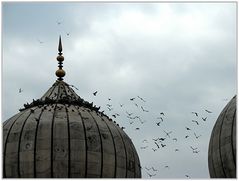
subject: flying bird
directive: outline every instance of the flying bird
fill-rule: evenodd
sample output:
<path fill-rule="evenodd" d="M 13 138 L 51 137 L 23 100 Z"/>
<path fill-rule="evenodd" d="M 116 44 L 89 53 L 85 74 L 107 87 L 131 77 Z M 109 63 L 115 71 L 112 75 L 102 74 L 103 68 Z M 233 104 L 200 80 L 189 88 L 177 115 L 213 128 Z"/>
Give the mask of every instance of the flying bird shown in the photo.
<path fill-rule="evenodd" d="M 127 111 L 125 112 L 129 115 L 127 116 L 130 116 L 134 113 L 128 113 Z"/>
<path fill-rule="evenodd" d="M 108 98 L 109 101 L 111 101 L 111 98 Z"/>
<path fill-rule="evenodd" d="M 44 42 L 38 39 L 37 39 L 40 44 L 43 44 Z"/>
<path fill-rule="evenodd" d="M 144 102 L 146 102 L 144 99 L 139 96 L 136 96 Z"/>
<path fill-rule="evenodd" d="M 165 116 L 164 113 L 165 112 L 162 112 L 159 114 Z"/>
<path fill-rule="evenodd" d="M 198 113 L 196 112 L 192 112 L 192 114 L 196 114 L 194 115 L 198 116 Z"/>
<path fill-rule="evenodd" d="M 197 140 L 200 136 L 202 135 L 198 135 L 198 137 L 195 132 L 194 134 Z"/>
<path fill-rule="evenodd" d="M 190 128 L 186 127 L 185 126 L 186 130 L 192 130 Z"/>
<path fill-rule="evenodd" d="M 120 107 L 123 107 L 124 104 L 120 104 Z"/>
<path fill-rule="evenodd" d="M 139 130 L 140 128 L 137 127 L 135 130 Z"/>
<path fill-rule="evenodd" d="M 198 125 L 199 125 L 198 121 L 194 120 L 191 121 L 194 122 Z"/>
<path fill-rule="evenodd" d="M 193 148 L 191 145 L 190 147 L 193 151 L 199 149 L 197 147 Z"/>
<path fill-rule="evenodd" d="M 62 21 L 56 21 L 57 25 L 61 25 Z"/>
<path fill-rule="evenodd" d="M 130 98 L 130 101 L 132 101 L 136 98 Z"/>
<path fill-rule="evenodd" d="M 203 121 L 206 121 L 207 117 L 203 118 L 202 116 Z"/>
<path fill-rule="evenodd" d="M 20 87 L 19 92 L 20 93 L 24 92 L 23 91 Z"/>
<path fill-rule="evenodd" d="M 166 137 L 167 135 L 170 139 L 170 135 L 168 135 L 172 133 L 172 131 L 168 132 L 164 131 L 166 133 Z"/>
<path fill-rule="evenodd" d="M 136 103 L 135 102 L 135 106 L 138 107 L 138 104 Z"/>
<path fill-rule="evenodd" d="M 144 112 L 148 112 L 150 111 L 146 110 L 141 106 L 141 108 Z"/>
<path fill-rule="evenodd" d="M 98 92 L 99 91 L 97 91 L 96 90 L 93 94 L 95 97 Z"/>
<path fill-rule="evenodd" d="M 159 127 L 161 122 L 156 123 L 157 127 L 158 125 Z"/>
<path fill-rule="evenodd" d="M 148 176 L 149 174 L 150 179 L 151 177 L 157 175 L 155 174 L 151 174 L 147 172 Z"/>
<path fill-rule="evenodd" d="M 152 148 L 153 151 L 155 152 L 157 149 Z"/>
<path fill-rule="evenodd" d="M 161 143 L 161 146 L 164 147 L 167 145 Z"/>
<path fill-rule="evenodd" d="M 206 112 L 209 113 L 213 113 L 210 111 L 205 109 Z"/>
<path fill-rule="evenodd" d="M 175 153 L 177 151 L 179 151 L 179 149 L 175 149 Z"/>
<path fill-rule="evenodd" d="M 188 178 L 190 178 L 190 176 L 188 175 L 184 175 Z"/>
<path fill-rule="evenodd" d="M 188 138 L 190 136 L 186 135 L 185 138 Z"/>
<path fill-rule="evenodd" d="M 159 149 L 160 147 L 157 142 L 154 142 Z"/>

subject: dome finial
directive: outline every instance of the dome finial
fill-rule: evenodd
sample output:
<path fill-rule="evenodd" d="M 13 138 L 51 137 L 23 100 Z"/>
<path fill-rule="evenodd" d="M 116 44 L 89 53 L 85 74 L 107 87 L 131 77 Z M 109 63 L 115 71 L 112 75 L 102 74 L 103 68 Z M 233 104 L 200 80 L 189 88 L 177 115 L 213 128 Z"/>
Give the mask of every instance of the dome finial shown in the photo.
<path fill-rule="evenodd" d="M 55 73 L 58 78 L 58 80 L 63 80 L 62 76 L 63 78 L 65 75 L 65 71 L 62 69 L 63 65 L 62 66 L 64 59 L 64 57 L 62 55 L 62 49 L 61 36 L 59 36 L 59 41 L 58 50 L 59 52 L 57 58 L 59 66 L 58 64 L 59 69 L 55 72 Z"/>

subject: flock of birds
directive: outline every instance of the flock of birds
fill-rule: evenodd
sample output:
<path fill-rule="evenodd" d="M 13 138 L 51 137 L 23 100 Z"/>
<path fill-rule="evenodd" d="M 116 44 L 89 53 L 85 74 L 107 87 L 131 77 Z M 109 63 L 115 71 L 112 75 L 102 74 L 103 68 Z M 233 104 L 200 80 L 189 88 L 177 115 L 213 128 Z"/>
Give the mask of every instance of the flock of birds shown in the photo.
<path fill-rule="evenodd" d="M 148 120 L 144 118 L 143 114 L 146 114 L 150 115 L 151 110 L 147 108 L 145 99 L 139 96 L 128 98 L 128 102 L 123 104 L 118 102 L 118 105 L 113 105 L 112 98 L 107 98 L 108 103 L 104 106 L 108 112 L 107 115 L 115 118 L 122 117 L 119 119 L 125 121 L 125 117 L 128 122 L 128 126 L 126 126 L 125 122 L 122 122 L 123 126 L 122 129 L 126 129 L 127 134 L 131 132 L 132 129 L 139 132 L 144 125 L 148 126 L 149 128 L 153 126 L 156 127 L 161 128 L 162 134 L 161 136 L 153 137 L 149 139 L 144 139 L 141 141 L 141 145 L 137 145 L 136 149 L 140 152 L 145 150 L 149 151 L 151 150 L 154 154 L 160 150 L 170 148 L 177 142 L 181 139 L 185 145 L 185 140 L 189 139 L 191 136 L 194 140 L 195 138 L 194 143 L 202 137 L 202 135 L 198 133 L 193 128 L 199 126 L 203 123 L 208 121 L 209 114 L 213 114 L 211 110 L 205 109 L 202 111 L 206 114 L 204 116 L 200 116 L 199 112 L 191 111 L 190 113 L 192 118 L 190 122 L 191 125 L 185 125 L 185 136 L 180 138 L 175 136 L 175 131 L 162 128 L 160 127 L 165 127 L 167 124 L 167 116 L 166 112 L 160 111 L 157 116 L 152 119 L 153 120 Z M 141 168 L 149 178 L 155 177 L 160 172 L 159 169 L 151 165 L 150 166 L 146 165 L 145 166 L 141 165 Z M 188 149 L 191 150 L 191 154 L 199 154 L 201 150 L 197 147 L 192 145 L 188 145 Z M 163 165 L 163 169 L 170 169 L 170 165 Z M 184 174 L 185 178 L 192 178 L 189 173 Z M 182 151 L 176 146 L 173 151 L 176 152 Z M 98 95 L 98 90 L 92 93 L 94 97 Z M 130 112 L 129 107 L 134 107 Z M 136 114 L 136 110 L 138 110 Z M 140 161 L 143 162 L 143 160 Z"/>

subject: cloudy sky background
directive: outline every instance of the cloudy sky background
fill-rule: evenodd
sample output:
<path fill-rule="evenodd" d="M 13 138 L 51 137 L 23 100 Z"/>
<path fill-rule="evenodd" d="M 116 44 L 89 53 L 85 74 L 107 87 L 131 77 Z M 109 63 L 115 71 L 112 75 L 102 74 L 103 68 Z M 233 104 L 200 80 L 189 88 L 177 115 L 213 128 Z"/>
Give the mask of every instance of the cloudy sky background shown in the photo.
<path fill-rule="evenodd" d="M 63 42 L 64 68 L 66 72 L 65 81 L 76 86 L 79 90 L 77 92 L 82 98 L 99 106 L 110 116 L 116 113 L 121 115 L 115 119 L 121 126 L 126 127 L 125 131 L 132 139 L 138 152 L 141 161 L 143 178 L 148 178 L 146 167 L 155 167 L 159 172 L 147 171 L 157 175 L 151 178 L 185 178 L 186 174 L 193 178 L 209 178 L 207 159 L 208 143 L 213 126 L 220 112 L 227 103 L 237 93 L 236 3 L 76 3 L 33 3 L 3 2 L 2 7 L 2 113 L 2 120 L 6 120 L 18 112 L 19 108 L 25 103 L 41 97 L 56 80 L 55 72 L 57 68 L 56 58 L 57 54 L 58 38 L 61 33 Z M 156 148 L 152 138 L 165 137 L 164 131 L 172 131 L 171 137 L 165 140 L 166 147 L 161 148 L 154 152 L 151 148 Z M 142 124 L 136 120 L 131 125 L 125 111 L 132 112 L 146 122 Z M 161 111 L 165 113 L 164 121 L 159 128 L 156 124 Z M 197 154 L 192 153 L 190 146 L 197 147 L 201 151 Z M 128 99 L 138 96 L 144 98 L 146 103 L 137 98 L 133 102 Z M 113 110 L 109 112 L 106 106 L 108 103 L 113 105 Z M 193 115 L 192 110 L 200 113 L 198 118 Z M 142 112 L 141 105 L 150 112 Z M 95 91 L 99 91 L 96 97 L 91 94 Z M 202 137 L 195 139 L 194 132 Z M 207 122 L 202 121 L 201 117 L 207 117 Z M 208 114 L 205 109 L 211 110 L 213 114 Z M 191 120 L 197 120 L 199 125 L 194 124 Z M 18 93 L 20 87 L 24 89 L 22 93 Z M 190 127 L 191 131 L 186 131 L 185 126 Z M 139 109 L 133 104 L 138 103 Z M 172 138 L 178 138 L 176 143 Z M 148 143 L 142 142 L 146 138 Z M 56 21 L 62 22 L 59 26 Z M 140 148 L 148 145 L 146 149 Z M 185 135 L 190 135 L 186 140 Z M 119 104 L 125 104 L 121 108 Z M 138 126 L 141 130 L 135 130 Z M 176 153 L 175 149 L 180 149 Z"/>

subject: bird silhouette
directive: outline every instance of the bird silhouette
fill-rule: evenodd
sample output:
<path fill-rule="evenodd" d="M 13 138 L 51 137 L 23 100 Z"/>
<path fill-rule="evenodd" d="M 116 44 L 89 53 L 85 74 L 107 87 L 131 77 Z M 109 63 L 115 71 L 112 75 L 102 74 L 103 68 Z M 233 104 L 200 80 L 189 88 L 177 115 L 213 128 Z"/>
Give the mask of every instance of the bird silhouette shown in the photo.
<path fill-rule="evenodd" d="M 93 94 L 95 97 L 98 92 L 99 91 L 97 91 L 96 90 Z"/>
<path fill-rule="evenodd" d="M 151 167 L 153 171 L 159 171 L 153 167 Z"/>
<path fill-rule="evenodd" d="M 120 104 L 120 107 L 123 107 L 124 104 Z"/>
<path fill-rule="evenodd" d="M 136 98 L 130 98 L 130 101 L 132 101 Z"/>
<path fill-rule="evenodd" d="M 153 151 L 155 152 L 157 149 L 152 148 Z"/>
<path fill-rule="evenodd" d="M 45 43 L 44 42 L 38 39 L 36 40 L 41 44 Z"/>
<path fill-rule="evenodd" d="M 135 106 L 138 107 L 138 104 L 136 103 L 135 102 Z"/>
<path fill-rule="evenodd" d="M 136 127 L 138 128 L 135 128 L 135 130 L 139 130 L 141 128 Z"/>
<path fill-rule="evenodd" d="M 168 135 L 172 133 L 172 131 L 168 132 L 164 131 L 166 133 L 166 137 L 167 135 L 170 139 L 170 135 Z"/>
<path fill-rule="evenodd" d="M 157 174 L 151 174 L 147 172 L 147 174 L 148 174 L 150 178 L 156 175 Z"/>
<path fill-rule="evenodd" d="M 167 138 L 158 138 L 159 141 L 163 141 Z M 169 132 L 169 134 L 170 134 L 170 133 Z"/>
<path fill-rule="evenodd" d="M 194 122 L 198 125 L 199 125 L 198 121 L 194 120 L 191 121 Z"/>
<path fill-rule="evenodd" d="M 146 102 L 144 99 L 139 96 L 137 96 L 138 98 L 144 102 Z"/>
<path fill-rule="evenodd" d="M 19 92 L 20 93 L 24 92 L 23 91 L 20 87 Z"/>
<path fill-rule="evenodd" d="M 205 121 L 206 121 L 207 117 L 203 118 L 202 116 L 202 120 Z"/>
<path fill-rule="evenodd" d="M 194 131 L 194 134 L 197 140 L 200 136 L 202 135 L 198 135 L 198 137 Z"/>
<path fill-rule="evenodd" d="M 144 146 L 146 147 L 140 147 L 141 149 L 145 149 L 149 146 Z"/>
<path fill-rule="evenodd" d="M 164 147 L 167 145 L 161 143 L 161 146 Z"/>
<path fill-rule="evenodd" d="M 193 151 L 199 149 L 197 147 L 193 148 L 191 145 L 190 147 Z"/>
<path fill-rule="evenodd" d="M 111 98 L 108 98 L 109 101 L 111 101 Z"/>
<path fill-rule="evenodd" d="M 192 112 L 192 114 L 196 114 L 194 115 L 198 116 L 198 113 L 196 112 Z"/>
<path fill-rule="evenodd" d="M 160 147 L 157 142 L 154 142 L 159 149 Z"/>
<path fill-rule="evenodd" d="M 61 25 L 62 23 L 62 21 L 56 21 L 57 25 Z"/>
<path fill-rule="evenodd" d="M 162 112 L 159 114 L 165 116 L 164 113 L 165 112 Z"/>
<path fill-rule="evenodd" d="M 162 122 L 157 122 L 156 125 L 159 126 L 160 126 L 160 123 Z"/>
<path fill-rule="evenodd" d="M 204 110 L 208 113 L 212 113 L 212 112 L 206 109 Z"/>
<path fill-rule="evenodd" d="M 188 138 L 190 136 L 186 135 L 185 138 Z"/>
<path fill-rule="evenodd" d="M 144 112 L 148 112 L 150 111 L 146 110 L 141 106 L 142 111 Z"/>
<path fill-rule="evenodd" d="M 163 168 L 168 168 L 169 170 L 169 166 L 167 165 Z"/>
<path fill-rule="evenodd" d="M 190 178 L 190 176 L 188 175 L 184 175 L 188 178 Z"/>
<path fill-rule="evenodd" d="M 179 151 L 179 149 L 175 149 L 175 152 Z"/>
<path fill-rule="evenodd" d="M 134 113 L 128 113 L 126 110 L 127 115 L 130 116 Z"/>
<path fill-rule="evenodd" d="M 192 130 L 190 128 L 186 127 L 185 126 L 186 130 Z"/>

